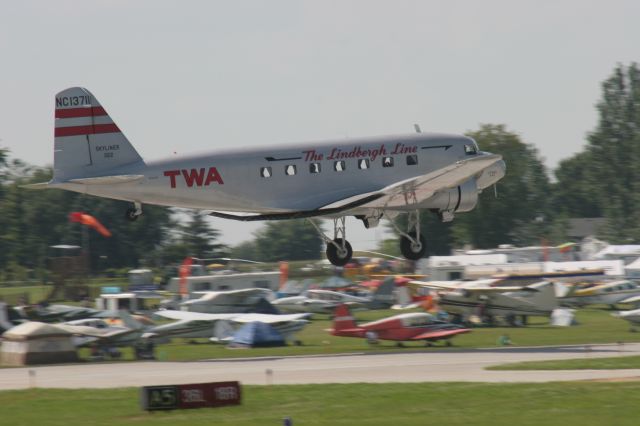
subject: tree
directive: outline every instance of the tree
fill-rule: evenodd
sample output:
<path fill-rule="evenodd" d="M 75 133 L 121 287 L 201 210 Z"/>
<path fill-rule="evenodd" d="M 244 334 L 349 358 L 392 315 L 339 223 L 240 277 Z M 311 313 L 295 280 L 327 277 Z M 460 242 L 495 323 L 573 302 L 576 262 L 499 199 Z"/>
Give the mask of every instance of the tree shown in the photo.
<path fill-rule="evenodd" d="M 120 201 L 102 199 L 62 190 L 46 190 L 38 191 L 22 188 L 23 184 L 48 181 L 52 174 L 51 169 L 29 167 L 20 162 L 11 161 L 6 176 L 10 177 L 2 187 L 5 193 L 0 199 L 0 269 L 10 261 L 31 268 L 44 268 L 48 257 L 52 254 L 50 246 L 62 243 L 66 244 L 83 245 L 82 225 L 69 222 L 68 216 L 71 211 L 82 211 L 93 215 L 113 233 L 112 238 L 104 238 L 92 230 L 88 230 L 92 271 L 105 268 L 138 266 L 142 262 L 147 260 L 164 239 L 170 224 L 169 209 L 153 206 L 145 206 L 145 213 L 142 219 L 134 223 L 127 221 L 123 215 L 128 203 Z"/>
<path fill-rule="evenodd" d="M 220 235 L 219 231 L 211 227 L 206 220 L 206 214 L 200 211 L 189 211 L 190 220 L 179 226 L 180 240 L 189 252 L 190 256 L 201 258 L 219 257 L 225 254 L 226 250 L 226 245 L 216 242 Z"/>
<path fill-rule="evenodd" d="M 554 187 L 556 208 L 566 211 L 569 215 L 591 217 L 604 215 L 609 220 L 602 236 L 612 242 L 640 241 L 640 220 L 637 215 L 640 204 L 640 116 L 640 68 L 634 63 L 627 67 L 618 64 L 611 76 L 602 83 L 602 97 L 597 106 L 599 118 L 596 128 L 588 136 L 588 144 L 585 150 L 562 162 L 556 173 L 558 183 Z"/>
<path fill-rule="evenodd" d="M 478 204 L 474 210 L 457 216 L 452 227 L 453 239 L 457 245 L 470 244 L 475 247 L 482 248 L 496 247 L 500 244 L 508 243 L 520 245 L 539 244 L 541 238 L 555 239 L 557 235 L 552 235 L 552 230 L 556 229 L 552 207 L 549 200 L 550 184 L 546 169 L 535 146 L 522 142 L 517 134 L 506 130 L 504 125 L 484 124 L 478 130 L 466 134 L 476 140 L 481 150 L 488 151 L 502 155 L 507 165 L 507 172 L 505 177 L 497 183 L 497 198 L 491 188 L 479 195 Z"/>
<path fill-rule="evenodd" d="M 262 261 L 303 260 L 320 259 L 323 242 L 314 227 L 305 220 L 289 220 L 281 221 L 267 222 L 264 227 L 258 230 L 255 235 L 256 256 Z"/>

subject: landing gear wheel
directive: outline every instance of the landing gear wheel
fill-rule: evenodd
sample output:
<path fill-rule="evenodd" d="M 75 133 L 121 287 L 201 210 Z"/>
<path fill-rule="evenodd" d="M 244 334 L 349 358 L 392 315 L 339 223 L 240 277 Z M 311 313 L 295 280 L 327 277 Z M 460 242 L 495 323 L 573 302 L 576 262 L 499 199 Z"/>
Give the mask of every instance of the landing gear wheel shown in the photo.
<path fill-rule="evenodd" d="M 335 244 L 329 243 L 327 245 L 326 254 L 327 258 L 333 265 L 338 266 L 343 266 L 347 264 L 351 259 L 353 253 L 352 248 L 349 242 L 345 240 L 344 243 L 344 249 L 338 249 Z M 340 247 L 343 247 L 343 238 L 337 238 L 333 241 Z"/>
<path fill-rule="evenodd" d="M 137 214 L 137 209 L 133 208 L 130 208 L 126 210 L 125 216 L 129 221 L 133 222 L 137 220 L 140 215 L 141 214 Z"/>
<path fill-rule="evenodd" d="M 400 248 L 402 255 L 406 258 L 410 260 L 417 260 L 423 257 L 426 252 L 427 247 L 426 242 L 423 235 L 420 235 L 419 242 L 418 244 L 413 243 L 410 239 L 405 236 L 401 236 L 400 241 Z M 415 241 L 416 235 L 414 231 L 408 233 Z"/>

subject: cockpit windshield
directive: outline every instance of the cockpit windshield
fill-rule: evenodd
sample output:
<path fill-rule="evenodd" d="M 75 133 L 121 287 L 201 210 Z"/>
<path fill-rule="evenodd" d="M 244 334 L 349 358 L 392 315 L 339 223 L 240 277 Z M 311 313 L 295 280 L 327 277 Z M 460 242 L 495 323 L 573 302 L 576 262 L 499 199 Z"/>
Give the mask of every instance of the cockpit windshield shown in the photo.
<path fill-rule="evenodd" d="M 465 154 L 468 155 L 474 155 L 478 153 L 478 149 L 477 145 L 474 140 L 473 143 L 465 144 L 464 146 Z"/>

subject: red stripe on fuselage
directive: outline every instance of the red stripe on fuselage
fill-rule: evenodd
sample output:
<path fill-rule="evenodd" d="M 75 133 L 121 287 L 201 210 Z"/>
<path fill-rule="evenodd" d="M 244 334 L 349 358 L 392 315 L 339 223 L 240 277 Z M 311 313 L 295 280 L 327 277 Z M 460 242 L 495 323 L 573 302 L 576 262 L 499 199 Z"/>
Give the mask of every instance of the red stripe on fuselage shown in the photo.
<path fill-rule="evenodd" d="M 111 133 L 120 132 L 120 129 L 113 123 L 109 124 L 101 124 L 82 126 L 63 127 L 55 128 L 55 137 L 73 136 L 82 135 L 92 134 Z"/>
<path fill-rule="evenodd" d="M 99 116 L 103 116 L 108 115 L 102 106 L 98 106 L 96 107 L 77 108 L 61 109 L 55 109 L 55 118 L 75 118 L 84 117 Z"/>

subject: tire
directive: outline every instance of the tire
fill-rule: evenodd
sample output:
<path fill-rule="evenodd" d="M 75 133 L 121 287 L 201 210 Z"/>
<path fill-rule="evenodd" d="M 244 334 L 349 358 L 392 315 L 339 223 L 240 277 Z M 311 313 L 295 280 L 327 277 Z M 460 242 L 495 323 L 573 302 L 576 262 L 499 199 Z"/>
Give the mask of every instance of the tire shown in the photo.
<path fill-rule="evenodd" d="M 331 244 L 327 244 L 326 253 L 327 258 L 333 265 L 338 266 L 343 266 L 347 264 L 351 260 L 353 252 L 350 243 L 347 241 L 345 241 L 345 245 L 346 253 L 342 256 L 338 253 L 338 249 L 335 245 Z M 343 241 L 340 237 L 334 240 L 337 245 L 341 246 Z"/>
<path fill-rule="evenodd" d="M 426 241 L 421 233 L 419 241 L 420 241 L 420 248 L 414 247 L 410 239 L 404 236 L 401 236 L 400 241 L 400 251 L 404 257 L 410 260 L 417 260 L 421 258 L 425 255 L 427 248 Z M 415 239 L 416 234 L 413 231 L 408 233 L 411 237 Z"/>
<path fill-rule="evenodd" d="M 137 220 L 139 216 L 139 215 L 136 214 L 136 209 L 134 208 L 130 208 L 126 210 L 125 216 L 129 221 L 133 222 Z"/>

